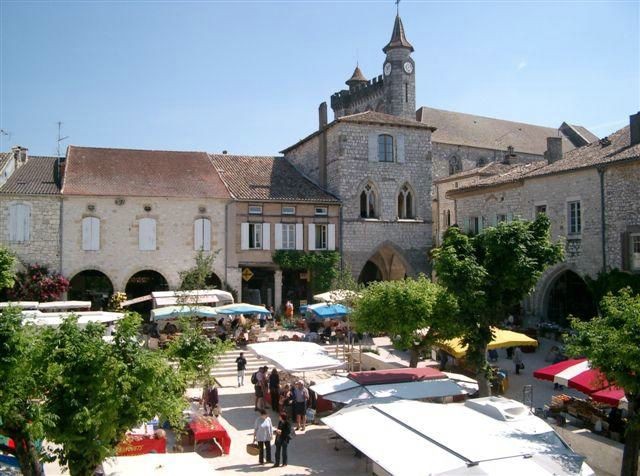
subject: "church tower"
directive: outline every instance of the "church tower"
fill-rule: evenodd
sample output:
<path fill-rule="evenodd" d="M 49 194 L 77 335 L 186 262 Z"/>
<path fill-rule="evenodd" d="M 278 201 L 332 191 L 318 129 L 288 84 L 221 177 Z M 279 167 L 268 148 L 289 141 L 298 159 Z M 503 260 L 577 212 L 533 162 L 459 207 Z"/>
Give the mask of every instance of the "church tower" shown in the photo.
<path fill-rule="evenodd" d="M 415 120 L 416 116 L 415 81 L 415 64 L 410 55 L 414 50 L 413 46 L 407 41 L 401 18 L 397 13 L 391 38 L 388 44 L 382 49 L 386 56 L 383 68 L 384 76 L 383 85 L 384 105 L 385 113 L 402 117 L 408 119 Z"/>

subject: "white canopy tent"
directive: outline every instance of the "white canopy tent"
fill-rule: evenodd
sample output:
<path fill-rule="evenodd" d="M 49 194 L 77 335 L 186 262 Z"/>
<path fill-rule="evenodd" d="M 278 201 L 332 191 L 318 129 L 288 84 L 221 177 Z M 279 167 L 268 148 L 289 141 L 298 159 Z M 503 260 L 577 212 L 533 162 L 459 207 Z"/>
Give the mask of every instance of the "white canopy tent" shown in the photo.
<path fill-rule="evenodd" d="M 316 344 L 307 342 L 285 341 L 279 342 L 271 342 L 252 344 L 248 346 L 257 356 L 270 362 L 274 365 L 290 373 L 337 369 L 343 367 L 346 363 L 329 356 L 325 350 L 320 346 Z"/>
<path fill-rule="evenodd" d="M 564 443 L 547 423 L 531 414 L 527 407 L 518 402 L 500 397 L 490 397 L 459 403 L 444 404 L 426 403 L 408 400 L 382 399 L 353 404 L 321 420 L 329 427 L 372 460 L 375 466 L 382 469 L 377 474 L 391 474 L 396 476 L 435 475 L 539 475 L 546 474 L 584 476 L 596 474 L 584 462 L 584 458 L 576 454 Z"/>
<path fill-rule="evenodd" d="M 20 308 L 24 310 L 34 310 L 38 308 L 39 302 L 35 301 L 12 301 L 14 302 L 8 301 L 10 302 L 0 302 L 0 310 L 10 307 L 16 307 Z"/>
<path fill-rule="evenodd" d="M 199 305 L 222 305 L 231 304 L 234 302 L 232 294 L 226 291 L 215 289 L 209 290 L 171 291 L 155 291 L 147 295 L 127 300 L 122 303 L 123 308 L 131 305 L 152 300 L 154 308 L 177 305 L 188 305 L 192 304 Z"/>
<path fill-rule="evenodd" d="M 72 314 L 78 316 L 78 326 L 85 327 L 88 323 L 93 322 L 106 324 L 120 320 L 124 317 L 124 313 L 97 311 L 91 311 L 68 313 L 43 313 L 39 311 L 22 311 L 23 320 L 23 324 L 32 324 L 38 326 L 50 326 L 57 327 L 61 325 L 66 318 Z"/>
<path fill-rule="evenodd" d="M 92 304 L 91 301 L 55 301 L 51 302 L 38 303 L 38 310 L 45 311 L 51 311 L 58 310 L 62 311 L 71 310 L 90 310 Z"/>
<path fill-rule="evenodd" d="M 188 452 L 184 453 L 169 453 L 159 454 L 153 453 L 136 456 L 126 456 L 110 458 L 105 461 L 102 465 L 105 476 L 135 476 L 144 475 L 171 476 L 183 474 L 187 474 L 190 476 L 207 476 L 216 472 L 214 467 L 210 460 L 206 459 L 194 452 Z"/>

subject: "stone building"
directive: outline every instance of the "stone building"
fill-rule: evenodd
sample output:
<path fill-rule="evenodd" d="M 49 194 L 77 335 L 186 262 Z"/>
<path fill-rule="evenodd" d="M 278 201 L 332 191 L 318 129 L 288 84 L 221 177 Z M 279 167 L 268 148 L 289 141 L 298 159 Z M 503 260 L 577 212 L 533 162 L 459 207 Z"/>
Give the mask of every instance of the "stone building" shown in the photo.
<path fill-rule="evenodd" d="M 289 298 L 297 305 L 302 300 L 307 300 L 309 293 L 306 270 L 282 270 L 273 262 L 273 254 L 276 250 L 321 251 L 337 251 L 341 250 L 340 219 L 340 202 L 336 197 L 318 187 L 298 172 L 288 161 L 281 157 L 256 157 L 225 155 L 210 155 L 211 159 L 233 200 L 228 206 L 226 230 L 227 247 L 226 272 L 228 282 L 233 288 L 241 290 L 242 301 L 273 306 L 277 309 Z"/>
<path fill-rule="evenodd" d="M 222 286 L 225 274 L 225 212 L 230 196 L 206 153 L 96 148 L 69 146 L 62 189 L 62 273 L 71 280 L 72 294 L 102 300 L 114 291 L 125 291 L 130 298 L 146 295 L 152 290 L 175 289 L 180 286 L 180 273 L 194 266 L 196 254 L 201 250 L 205 255 L 214 254 L 214 272 L 209 278 L 211 285 Z"/>
<path fill-rule="evenodd" d="M 640 273 L 640 113 L 630 117 L 630 125 L 599 141 L 562 154 L 561 139 L 556 136 L 548 139 L 547 160 L 524 163 L 503 164 L 490 175 L 458 173 L 450 178 L 455 181 L 460 179 L 458 187 L 449 189 L 446 198 L 453 200 L 459 226 L 467 232 L 477 233 L 502 221 L 521 219 L 531 220 L 539 213 L 545 213 L 550 217 L 552 238 L 565 244 L 565 260 L 545 272 L 532 295 L 524 302 L 524 313 L 536 318 L 563 323 L 569 313 L 590 318 L 596 309 L 583 280 L 584 276 L 596 277 L 601 270 L 618 269 Z"/>

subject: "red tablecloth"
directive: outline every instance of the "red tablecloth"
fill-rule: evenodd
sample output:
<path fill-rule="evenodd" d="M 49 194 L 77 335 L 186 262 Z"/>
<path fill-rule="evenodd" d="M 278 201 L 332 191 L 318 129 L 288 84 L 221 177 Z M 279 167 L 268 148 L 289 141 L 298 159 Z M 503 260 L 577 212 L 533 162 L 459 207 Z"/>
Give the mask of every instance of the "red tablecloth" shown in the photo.
<path fill-rule="evenodd" d="M 214 439 L 220 444 L 225 454 L 229 454 L 230 451 L 231 439 L 224 427 L 218 422 L 213 420 L 208 422 L 198 421 L 191 421 L 188 426 L 190 430 L 193 434 L 195 443 L 199 441 L 204 441 Z"/>
<path fill-rule="evenodd" d="M 128 435 L 116 448 L 116 456 L 128 456 L 141 455 L 151 453 L 166 453 L 166 438 L 156 438 L 151 435 Z"/>

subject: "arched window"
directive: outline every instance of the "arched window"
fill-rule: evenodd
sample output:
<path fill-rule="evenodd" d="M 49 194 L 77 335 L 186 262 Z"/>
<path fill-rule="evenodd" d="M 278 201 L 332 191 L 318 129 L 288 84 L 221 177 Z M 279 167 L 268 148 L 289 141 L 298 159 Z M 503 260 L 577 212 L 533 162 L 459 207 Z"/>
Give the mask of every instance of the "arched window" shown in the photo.
<path fill-rule="evenodd" d="M 410 219 L 415 218 L 413 199 L 413 196 L 411 190 L 405 183 L 398 194 L 397 202 L 398 206 L 398 219 Z"/>
<path fill-rule="evenodd" d="M 462 171 L 462 167 L 461 160 L 456 156 L 454 156 L 449 159 L 449 175 L 452 175 Z"/>
<path fill-rule="evenodd" d="M 447 227 L 450 227 L 451 225 L 451 210 L 447 209 L 445 215 L 445 222 Z"/>
<path fill-rule="evenodd" d="M 381 162 L 394 162 L 393 145 L 393 136 L 386 134 L 382 134 L 378 136 L 378 160 Z"/>
<path fill-rule="evenodd" d="M 194 250 L 199 251 L 211 251 L 211 221 L 207 218 L 199 218 L 194 221 Z"/>
<path fill-rule="evenodd" d="M 367 184 L 364 188 L 360 195 L 360 216 L 363 218 L 376 218 L 376 201 L 375 192 L 371 184 Z"/>

